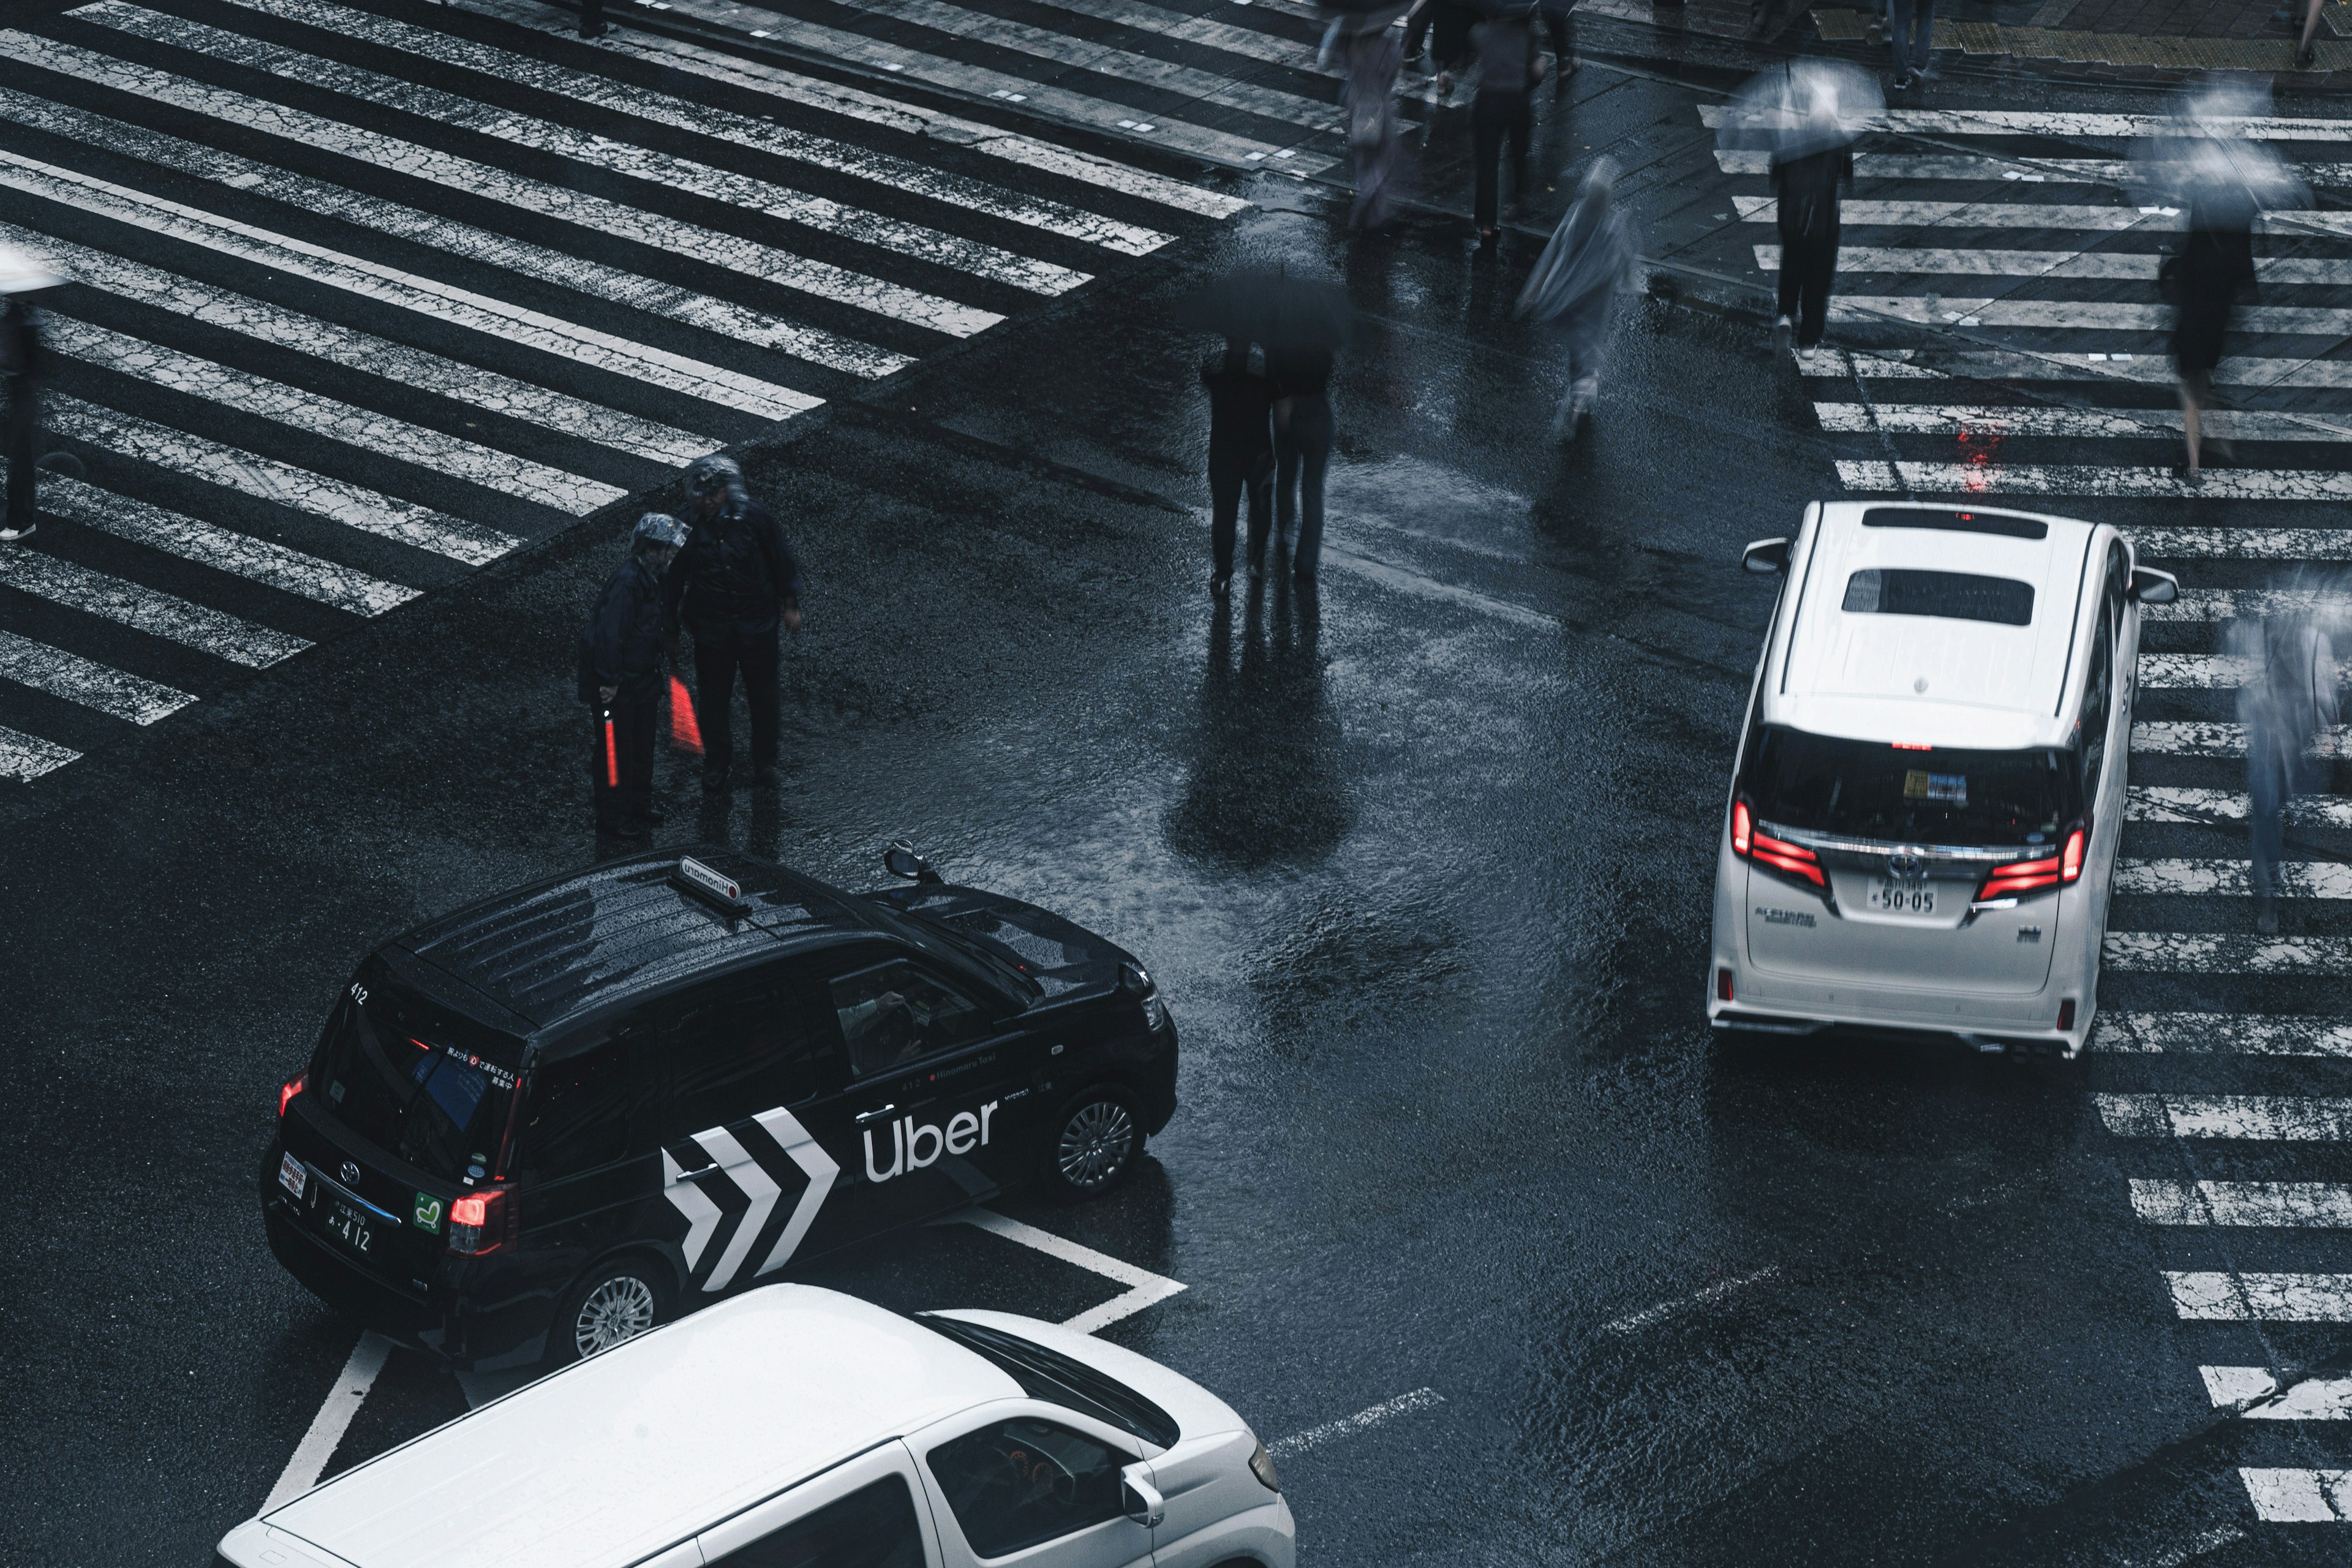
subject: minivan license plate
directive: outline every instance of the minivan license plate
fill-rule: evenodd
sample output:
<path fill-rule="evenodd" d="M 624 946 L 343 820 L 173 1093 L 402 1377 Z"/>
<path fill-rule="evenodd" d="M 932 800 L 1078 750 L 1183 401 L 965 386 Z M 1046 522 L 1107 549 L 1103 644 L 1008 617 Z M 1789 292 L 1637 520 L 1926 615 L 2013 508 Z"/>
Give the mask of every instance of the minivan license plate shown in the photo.
<path fill-rule="evenodd" d="M 1907 915 L 1927 916 L 1935 913 L 1936 893 L 1932 884 L 1901 882 L 1891 879 L 1878 878 L 1872 880 L 1866 905 L 1872 911 Z"/>
<path fill-rule="evenodd" d="M 370 1253 L 373 1237 L 364 1216 L 349 1205 L 338 1202 L 331 1206 L 325 1219 L 327 1228 L 362 1257 Z"/>

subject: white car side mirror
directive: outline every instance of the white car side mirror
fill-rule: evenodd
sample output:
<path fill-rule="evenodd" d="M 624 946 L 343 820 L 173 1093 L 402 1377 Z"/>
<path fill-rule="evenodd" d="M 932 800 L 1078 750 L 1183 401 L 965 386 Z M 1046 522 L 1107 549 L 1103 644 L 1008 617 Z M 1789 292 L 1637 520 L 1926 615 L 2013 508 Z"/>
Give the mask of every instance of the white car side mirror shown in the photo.
<path fill-rule="evenodd" d="M 1122 1498 L 1129 1519 L 1148 1528 L 1156 1528 L 1163 1522 L 1165 1515 L 1165 1500 L 1151 1483 L 1149 1467 L 1139 1463 L 1125 1468 L 1121 1472 Z"/>
<path fill-rule="evenodd" d="M 2130 595 L 2137 602 L 2147 605 L 2163 605 L 2176 602 L 2179 592 L 2178 581 L 2172 574 L 2152 568 L 2134 567 L 2131 577 Z"/>
<path fill-rule="evenodd" d="M 1748 545 L 1743 552 L 1742 563 L 1745 569 L 1750 573 L 1765 574 L 1785 572 L 1789 563 L 1791 540 L 1782 537 L 1757 541 Z"/>

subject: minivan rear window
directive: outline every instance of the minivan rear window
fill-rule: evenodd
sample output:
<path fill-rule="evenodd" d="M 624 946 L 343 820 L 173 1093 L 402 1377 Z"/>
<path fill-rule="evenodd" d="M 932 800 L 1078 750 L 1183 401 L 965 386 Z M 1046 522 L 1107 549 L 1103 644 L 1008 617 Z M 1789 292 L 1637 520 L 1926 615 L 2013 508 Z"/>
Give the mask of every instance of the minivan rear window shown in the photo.
<path fill-rule="evenodd" d="M 2079 786 L 2070 753 L 2055 748 L 1999 751 L 1914 747 L 1816 735 L 1777 724 L 1758 729 L 1741 775 L 1741 790 L 1759 820 L 1783 826 L 1862 839 L 1963 847 L 2022 847 L 2056 842 L 2060 830 L 2079 814 Z"/>
<path fill-rule="evenodd" d="M 1850 576 L 1841 608 L 1846 612 L 1965 619 L 2017 626 L 2032 625 L 2035 589 L 2027 583 L 2011 579 L 1940 571 L 1889 568 L 1859 569 Z"/>
<path fill-rule="evenodd" d="M 1862 517 L 1863 526 L 1874 528 L 1893 527 L 1987 533 L 2032 541 L 2046 540 L 2048 525 L 2040 520 L 1969 510 L 1892 507 L 1866 509 Z"/>
<path fill-rule="evenodd" d="M 365 987 L 365 1000 L 346 994 L 310 1070 L 313 1101 L 343 1127 L 436 1177 L 454 1180 L 475 1173 L 495 1173 L 516 1081 L 520 1042 L 467 1021 L 385 982 Z"/>

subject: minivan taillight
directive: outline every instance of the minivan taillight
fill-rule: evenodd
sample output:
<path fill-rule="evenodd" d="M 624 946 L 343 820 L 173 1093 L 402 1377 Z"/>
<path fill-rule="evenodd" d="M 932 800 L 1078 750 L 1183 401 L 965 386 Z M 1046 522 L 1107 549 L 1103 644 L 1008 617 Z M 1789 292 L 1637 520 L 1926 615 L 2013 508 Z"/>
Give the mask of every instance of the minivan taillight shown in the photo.
<path fill-rule="evenodd" d="M 1815 852 L 1802 846 L 1777 838 L 1755 826 L 1750 808 L 1745 801 L 1734 801 L 1732 816 L 1732 846 L 1736 855 L 1755 863 L 1764 865 L 1826 890 L 1826 879 Z"/>
<path fill-rule="evenodd" d="M 282 1120 L 292 1099 L 303 1091 L 307 1081 L 307 1069 L 281 1087 L 279 1098 L 278 1115 Z"/>
<path fill-rule="evenodd" d="M 1731 827 L 1732 846 L 1735 855 L 1746 858 L 1751 847 L 1752 817 L 1748 805 L 1743 801 L 1735 801 L 1732 808 Z"/>
<path fill-rule="evenodd" d="M 1989 873 L 1978 896 L 1979 902 L 2027 896 L 2080 879 L 2086 841 L 2086 827 L 2072 829 L 2058 854 L 2033 859 L 2012 861 L 1998 867 Z"/>
<path fill-rule="evenodd" d="M 479 1256 L 493 1250 L 509 1236 L 516 1209 L 509 1191 L 499 1187 L 463 1195 L 453 1202 L 448 1211 L 447 1241 L 450 1251 L 466 1256 Z"/>

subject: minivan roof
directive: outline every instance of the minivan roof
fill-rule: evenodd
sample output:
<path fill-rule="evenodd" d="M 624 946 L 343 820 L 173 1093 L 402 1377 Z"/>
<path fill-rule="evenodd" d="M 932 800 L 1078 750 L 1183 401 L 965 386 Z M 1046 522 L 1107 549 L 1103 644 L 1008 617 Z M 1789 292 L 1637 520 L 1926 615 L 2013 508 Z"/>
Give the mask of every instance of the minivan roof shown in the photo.
<path fill-rule="evenodd" d="M 805 939 L 869 929 L 847 906 L 848 896 L 808 878 L 727 849 L 704 847 L 685 851 L 740 884 L 750 908 L 737 919 L 672 882 L 681 852 L 672 849 L 621 858 L 503 891 L 414 928 L 390 942 L 543 1029 L 625 994 L 656 989 L 670 981 Z"/>
<path fill-rule="evenodd" d="M 2005 510 L 1886 502 L 1824 503 L 1801 558 L 1792 562 L 1787 594 L 1792 604 L 1764 680 L 1765 721 L 1825 735 L 1968 748 L 2016 749 L 2068 744 L 2073 724 L 2064 709 L 2089 563 L 2099 529 L 2082 521 Z M 2032 589 L 2031 623 L 2021 626 L 1932 615 L 1864 613 L 1843 608 L 1852 575 L 1869 569 L 1957 574 L 2023 583 Z"/>
<path fill-rule="evenodd" d="M 520 1390 L 335 1478 L 266 1516 L 266 1522 L 362 1568 L 441 1568 L 476 1563 L 505 1568 L 624 1568 L 868 1448 L 986 1402 L 1022 1397 L 1011 1376 L 943 1335 L 856 1298 L 814 1287 L 777 1283 L 734 1297 Z"/>

